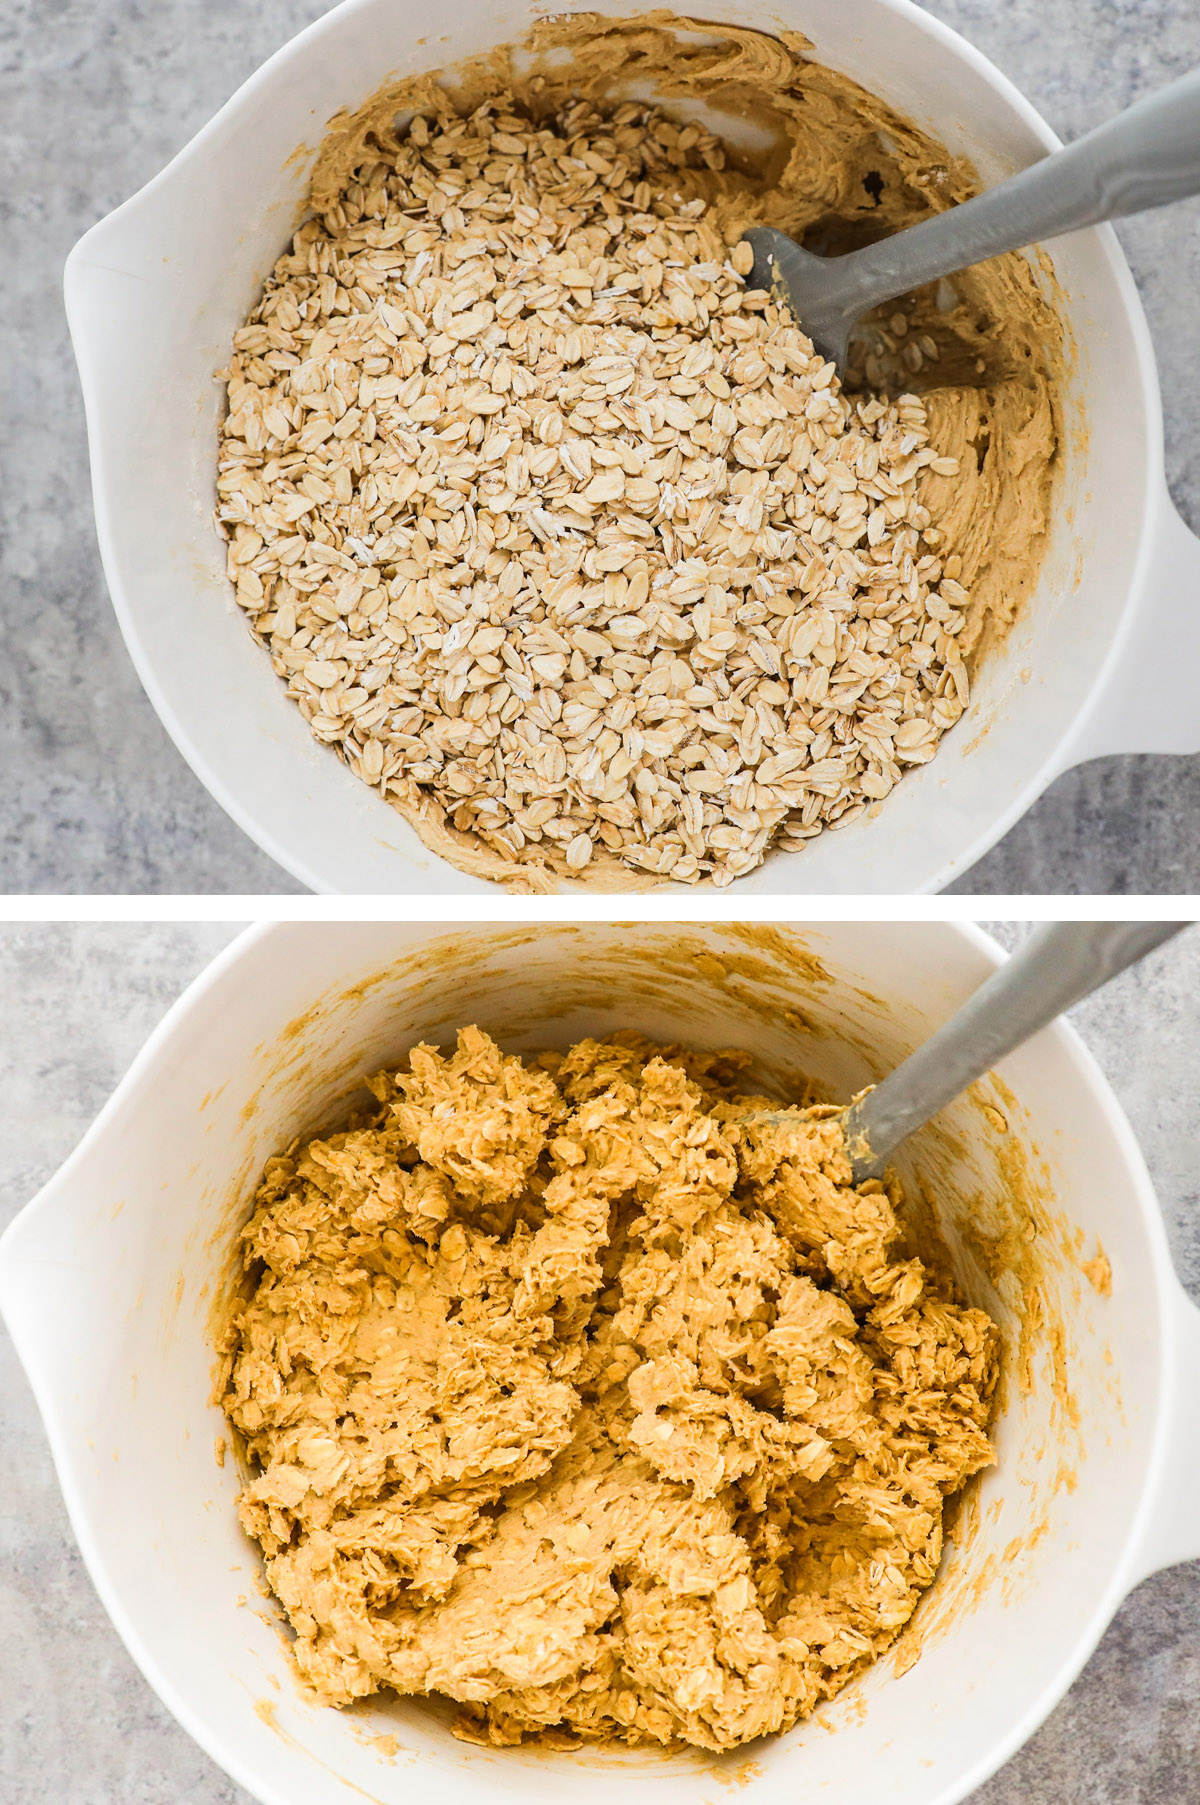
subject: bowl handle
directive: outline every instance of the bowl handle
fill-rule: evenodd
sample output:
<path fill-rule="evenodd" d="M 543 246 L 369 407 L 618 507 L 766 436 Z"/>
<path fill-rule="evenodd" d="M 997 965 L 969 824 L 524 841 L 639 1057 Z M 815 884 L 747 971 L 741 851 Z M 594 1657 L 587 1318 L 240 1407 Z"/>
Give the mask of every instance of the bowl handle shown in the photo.
<path fill-rule="evenodd" d="M 1200 751 L 1200 539 L 1182 520 L 1163 487 L 1152 517 L 1148 553 L 1142 560 L 1134 602 L 1127 613 L 1091 705 L 1062 753 L 1060 772 L 1099 756 L 1135 753 L 1195 753 Z"/>
<path fill-rule="evenodd" d="M 1132 1560 L 1131 1585 L 1162 1569 L 1200 1556 L 1200 1312 L 1173 1276 L 1165 1300 L 1167 1314 L 1163 1417 L 1156 1469 L 1158 1482 L 1151 1487 L 1149 1512 L 1137 1537 Z"/>

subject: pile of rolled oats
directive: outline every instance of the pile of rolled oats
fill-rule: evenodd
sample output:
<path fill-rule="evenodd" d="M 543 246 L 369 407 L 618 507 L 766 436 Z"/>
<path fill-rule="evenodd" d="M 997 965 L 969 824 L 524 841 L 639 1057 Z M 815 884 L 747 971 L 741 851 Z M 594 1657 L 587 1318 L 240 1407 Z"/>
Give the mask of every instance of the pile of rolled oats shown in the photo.
<path fill-rule="evenodd" d="M 938 529 L 917 497 L 921 471 L 956 472 L 930 445 L 920 400 L 843 397 L 833 369 L 769 297 L 746 289 L 749 247 L 725 244 L 692 172 L 722 168 L 723 148 L 708 132 L 632 102 L 605 114 L 580 101 L 539 122 L 508 96 L 470 115 L 420 116 L 356 173 L 333 208 L 303 225 L 234 343 L 220 456 L 219 512 L 238 598 L 314 733 L 428 832 L 453 828 L 455 861 L 490 874 L 572 874 L 613 859 L 638 872 L 724 884 L 756 867 L 771 846 L 792 847 L 879 804 L 909 766 L 928 761 L 968 700 L 967 674 L 956 641 L 966 594 L 943 568 Z"/>

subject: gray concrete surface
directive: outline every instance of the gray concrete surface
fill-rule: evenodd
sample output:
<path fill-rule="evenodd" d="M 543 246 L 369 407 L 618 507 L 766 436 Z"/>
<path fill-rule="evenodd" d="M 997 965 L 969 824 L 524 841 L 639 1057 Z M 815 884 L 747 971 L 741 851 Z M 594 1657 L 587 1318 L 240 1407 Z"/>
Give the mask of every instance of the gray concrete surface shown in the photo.
<path fill-rule="evenodd" d="M 213 1766 L 159 1704 L 124 1651 L 92 1590 L 69 1530 L 36 1410 L 10 1345 L 0 1332 L 0 1715 L 0 1799 L 10 1805 L 250 1805 L 248 1797 Z M 0 983 L 7 1051 L 0 1088 L 0 1227 L 68 1154 L 170 1001 L 235 930 L 220 925 L 0 925 Z M 974 1805 L 1190 1805 L 1200 1797 L 1200 1563 L 1160 1574 L 1132 1594 L 1069 1695 L 1017 1757 L 974 1797 Z M 1184 1281 L 1200 1300 L 1200 1144 L 1193 1102 L 1200 1088 L 1200 932 L 1192 933 L 1076 1011 L 1074 1018 L 1131 1118 L 1158 1186 Z M 1006 926 L 999 933 L 1009 946 L 1025 930 Z"/>
<path fill-rule="evenodd" d="M 184 765 L 141 692 L 107 603 L 91 522 L 83 419 L 60 300 L 60 267 L 75 237 L 157 171 L 264 57 L 326 8 L 319 0 L 9 0 L 0 10 L 0 141 L 10 171 L 0 190 L 0 233 L 7 248 L 0 273 L 0 362 L 5 429 L 0 436 L 0 608 L 3 612 L 0 742 L 0 892 L 271 893 L 298 888 L 225 817 Z M 970 894 L 1200 892 L 1200 758 L 1106 760 L 1063 778 L 1021 824 L 957 886 Z M 1200 7 L 1187 0 L 927 0 L 931 11 L 978 42 L 1069 138 L 1200 60 Z M 1122 226 L 1168 379 L 1166 389 L 1168 467 L 1173 490 L 1189 522 L 1200 528 L 1200 337 L 1195 299 L 1200 283 L 1200 202 Z"/>

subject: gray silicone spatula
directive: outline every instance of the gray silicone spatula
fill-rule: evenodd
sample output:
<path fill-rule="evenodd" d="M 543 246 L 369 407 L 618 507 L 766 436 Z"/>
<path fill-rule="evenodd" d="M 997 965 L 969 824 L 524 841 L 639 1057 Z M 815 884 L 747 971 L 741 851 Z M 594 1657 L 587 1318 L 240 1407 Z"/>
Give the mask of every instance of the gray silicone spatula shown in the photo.
<path fill-rule="evenodd" d="M 1059 1015 L 1190 924 L 1183 922 L 1082 922 L 1050 924 L 1039 928 L 934 1035 L 878 1085 L 846 1110 L 843 1126 L 856 1184 L 882 1175 L 888 1159 L 900 1143 L 1006 1055 Z M 786 1120 L 785 1111 L 771 1119 Z"/>
<path fill-rule="evenodd" d="M 770 290 L 778 273 L 798 323 L 823 355 L 843 367 L 850 332 L 863 313 L 929 282 L 1008 251 L 1090 225 L 1148 210 L 1200 192 L 1200 71 L 1194 71 L 1063 149 L 1055 151 L 996 187 L 862 250 L 827 259 L 805 251 L 786 233 L 764 226 L 746 232 L 755 254 L 749 285 Z"/>

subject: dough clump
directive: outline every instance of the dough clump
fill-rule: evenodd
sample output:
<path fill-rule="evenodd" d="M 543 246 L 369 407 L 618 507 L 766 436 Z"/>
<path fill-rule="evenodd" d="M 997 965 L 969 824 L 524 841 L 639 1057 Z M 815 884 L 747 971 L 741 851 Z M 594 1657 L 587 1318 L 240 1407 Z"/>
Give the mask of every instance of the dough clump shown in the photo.
<path fill-rule="evenodd" d="M 817 1104 L 775 1124 L 742 1088 L 749 1055 L 658 1047 L 630 1032 L 522 1058 L 505 1054 L 479 1028 L 464 1028 L 449 1058 L 427 1045 L 370 1083 L 378 1105 L 343 1132 L 320 1135 L 269 1161 L 244 1238 L 248 1288 L 225 1334 L 221 1396 L 251 1471 L 239 1512 L 294 1629 L 298 1670 L 322 1702 L 341 1706 L 385 1688 L 458 1700 L 457 1734 L 496 1745 L 600 1739 L 727 1748 L 788 1727 L 845 1686 L 893 1642 L 938 1571 L 945 1499 L 994 1458 L 987 1430 L 998 1365 L 996 1326 L 912 1257 L 901 1257 L 895 1184 L 853 1186 L 836 1111 Z"/>

